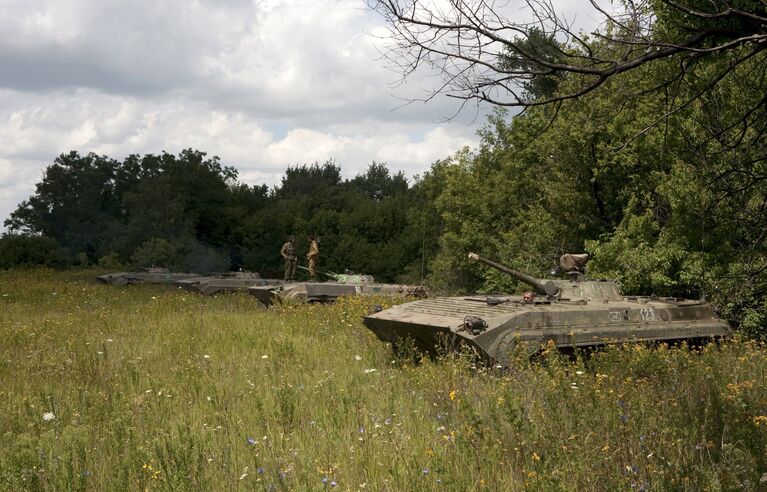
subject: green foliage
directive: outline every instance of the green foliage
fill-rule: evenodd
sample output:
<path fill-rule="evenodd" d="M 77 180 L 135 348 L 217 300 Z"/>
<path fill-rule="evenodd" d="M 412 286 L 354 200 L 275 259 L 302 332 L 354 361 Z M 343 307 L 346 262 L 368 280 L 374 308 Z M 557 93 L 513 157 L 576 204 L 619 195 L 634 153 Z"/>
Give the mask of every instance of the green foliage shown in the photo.
<path fill-rule="evenodd" d="M 165 239 L 159 238 L 152 238 L 141 245 L 133 254 L 131 258 L 131 262 L 138 267 L 163 267 L 173 269 L 178 268 L 181 262 L 179 250 Z"/>
<path fill-rule="evenodd" d="M 67 264 L 66 254 L 53 239 L 47 237 L 34 235 L 5 233 L 0 238 L 0 269 L 9 269 L 15 267 L 33 267 L 37 266 L 54 267 L 61 267 Z"/>

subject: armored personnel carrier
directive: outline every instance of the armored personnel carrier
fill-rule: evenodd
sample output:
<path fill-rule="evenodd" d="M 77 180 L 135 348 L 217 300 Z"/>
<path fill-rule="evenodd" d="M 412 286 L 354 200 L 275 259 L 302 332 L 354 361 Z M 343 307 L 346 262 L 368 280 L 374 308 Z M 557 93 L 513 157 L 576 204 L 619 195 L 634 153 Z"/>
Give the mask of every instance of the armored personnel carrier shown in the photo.
<path fill-rule="evenodd" d="M 506 273 L 534 288 L 523 295 L 504 295 L 494 296 L 478 295 L 420 300 L 403 304 L 366 316 L 363 322 L 379 339 L 396 344 L 409 337 L 422 352 L 433 353 L 438 345 L 469 345 L 488 361 L 508 366 L 510 353 L 519 350 L 532 354 L 551 341 L 559 348 L 595 346 L 611 343 L 684 340 L 726 336 L 732 332 L 727 322 L 718 318 L 706 302 L 700 300 L 622 295 L 618 282 L 607 280 L 588 280 L 584 275 L 586 255 L 566 255 L 559 261 L 569 279 L 538 279 L 470 253 L 469 258 Z"/>
<path fill-rule="evenodd" d="M 174 273 L 165 268 L 146 268 L 138 272 L 119 272 L 102 275 L 97 277 L 98 281 L 118 286 L 143 283 L 154 284 L 172 284 L 180 280 L 196 277 L 200 274 L 192 273 Z"/>
<path fill-rule="evenodd" d="M 275 279 L 262 279 L 259 274 L 254 272 L 231 272 L 229 273 L 208 276 L 194 277 L 177 281 L 175 283 L 178 287 L 208 295 L 225 292 L 247 291 L 248 287 L 259 286 L 273 286 L 285 283 L 281 280 Z"/>
<path fill-rule="evenodd" d="M 307 282 L 285 283 L 274 286 L 266 286 L 250 287 L 247 291 L 266 306 L 283 303 L 285 301 L 319 303 L 333 303 L 339 296 L 368 295 L 399 296 L 414 296 L 421 297 L 425 296 L 425 291 L 422 286 L 376 283 L 373 276 L 350 273 L 338 274 L 330 272 L 318 272 L 332 280 L 325 282 Z"/>

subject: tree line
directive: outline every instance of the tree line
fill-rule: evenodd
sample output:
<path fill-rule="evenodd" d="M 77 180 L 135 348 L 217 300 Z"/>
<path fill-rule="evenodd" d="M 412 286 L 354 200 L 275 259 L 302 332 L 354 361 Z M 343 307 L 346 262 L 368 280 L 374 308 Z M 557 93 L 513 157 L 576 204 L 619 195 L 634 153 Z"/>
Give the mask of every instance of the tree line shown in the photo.
<path fill-rule="evenodd" d="M 391 174 L 385 165 L 372 162 L 364 173 L 350 179 L 342 179 L 340 167 L 332 161 L 288 168 L 279 186 L 249 186 L 239 181 L 237 170 L 200 151 L 189 149 L 178 154 L 132 155 L 121 161 L 93 154 L 84 155 L 74 152 L 60 155 L 46 170 L 33 195 L 19 206 L 4 223 L 9 230 L 0 241 L 0 265 L 6 268 L 17 264 L 130 266 L 135 267 L 162 266 L 183 271 L 216 272 L 244 269 L 275 277 L 281 270 L 280 246 L 290 234 L 296 236 L 299 249 L 308 248 L 307 237 L 312 234 L 320 236 L 322 268 L 331 271 L 351 270 L 374 273 L 383 280 L 420 279 L 423 236 L 418 225 L 412 222 L 412 211 L 417 208 L 417 186 L 411 187 L 402 173 Z"/>

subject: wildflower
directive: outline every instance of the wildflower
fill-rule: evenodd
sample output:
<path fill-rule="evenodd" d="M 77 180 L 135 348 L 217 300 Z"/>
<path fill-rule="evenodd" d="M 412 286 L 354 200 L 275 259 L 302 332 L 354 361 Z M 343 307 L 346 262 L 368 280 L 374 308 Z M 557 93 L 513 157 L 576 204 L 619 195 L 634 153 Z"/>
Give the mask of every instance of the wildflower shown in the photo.
<path fill-rule="evenodd" d="M 322 485 L 323 484 L 327 484 L 329 480 L 327 476 L 323 476 L 321 480 Z"/>
<path fill-rule="evenodd" d="M 574 373 L 577 375 L 583 375 L 584 373 L 585 372 L 579 370 Z"/>
<path fill-rule="evenodd" d="M 359 355 L 355 355 L 354 358 L 355 361 L 361 361 L 362 359 L 363 358 Z"/>
<path fill-rule="evenodd" d="M 428 469 L 430 468 L 425 468 L 422 470 L 422 474 L 425 476 L 427 476 L 428 475 L 430 470 Z"/>
<path fill-rule="evenodd" d="M 47 421 L 51 421 L 55 419 L 55 414 L 52 412 L 46 412 L 42 415 L 42 419 L 47 422 Z"/>
<path fill-rule="evenodd" d="M 258 474 L 263 474 L 265 471 L 266 470 L 262 467 L 258 467 L 256 471 L 257 471 Z"/>
<path fill-rule="evenodd" d="M 451 401 L 454 401 L 456 397 L 456 390 L 451 390 L 449 394 L 449 397 Z"/>
<path fill-rule="evenodd" d="M 252 437 L 248 437 L 247 439 L 247 443 L 252 446 L 256 444 L 257 441 L 253 438 Z"/>
<path fill-rule="evenodd" d="M 262 355 L 261 358 L 262 359 L 268 359 L 269 356 L 265 354 L 266 355 Z"/>
<path fill-rule="evenodd" d="M 335 481 L 331 481 L 330 484 L 331 487 L 335 487 L 337 486 L 337 482 Z"/>
<path fill-rule="evenodd" d="M 364 426 L 360 426 L 359 429 L 359 433 L 364 434 L 362 433 L 366 433 L 365 432 Z"/>
<path fill-rule="evenodd" d="M 204 354 L 203 357 L 205 359 L 210 359 L 210 356 L 208 354 Z"/>
<path fill-rule="evenodd" d="M 363 371 L 365 374 L 369 374 L 375 372 L 376 372 L 377 369 L 373 368 L 368 368 L 370 369 L 366 369 Z"/>
<path fill-rule="evenodd" d="M 540 461 L 540 456 L 535 452 L 533 452 L 532 457 L 533 461 L 537 461 L 536 462 Z"/>

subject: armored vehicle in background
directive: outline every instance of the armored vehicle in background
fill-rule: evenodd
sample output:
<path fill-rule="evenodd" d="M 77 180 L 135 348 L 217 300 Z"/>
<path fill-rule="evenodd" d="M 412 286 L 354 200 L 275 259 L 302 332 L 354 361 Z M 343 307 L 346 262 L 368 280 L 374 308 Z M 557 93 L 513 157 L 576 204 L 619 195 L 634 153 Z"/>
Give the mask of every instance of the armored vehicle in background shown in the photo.
<path fill-rule="evenodd" d="M 262 279 L 259 274 L 254 272 L 231 272 L 224 274 L 196 277 L 180 280 L 174 283 L 179 287 L 204 294 L 210 295 L 222 292 L 226 292 L 247 291 L 248 287 L 259 286 L 273 286 L 285 283 L 281 280 L 275 279 Z"/>
<path fill-rule="evenodd" d="M 363 323 L 382 340 L 396 344 L 409 337 L 422 352 L 434 353 L 436 347 L 465 345 L 473 348 L 488 361 L 508 366 L 510 353 L 521 350 L 529 354 L 537 352 L 542 345 L 552 342 L 559 348 L 596 346 L 611 343 L 688 340 L 727 336 L 732 332 L 727 322 L 717 317 L 706 302 L 699 300 L 622 295 L 618 282 L 607 280 L 587 280 L 584 274 L 586 255 L 566 255 L 559 261 L 569 278 L 548 280 L 532 277 L 471 253 L 470 258 L 506 273 L 532 287 L 533 291 L 521 295 L 478 295 L 420 300 L 399 305 L 364 317 Z"/>
<path fill-rule="evenodd" d="M 330 272 L 318 272 L 332 280 L 327 282 L 307 282 L 285 283 L 274 286 L 264 286 L 250 287 L 247 291 L 266 306 L 287 302 L 333 303 L 339 296 L 369 295 L 396 296 L 412 296 L 421 297 L 425 296 L 425 291 L 422 286 L 376 283 L 373 276 L 350 273 L 338 274 Z"/>
<path fill-rule="evenodd" d="M 102 275 L 97 277 L 98 281 L 118 286 L 143 283 L 150 284 L 172 284 L 180 280 L 201 276 L 196 273 L 173 273 L 165 268 L 147 268 L 139 272 L 119 272 Z"/>

